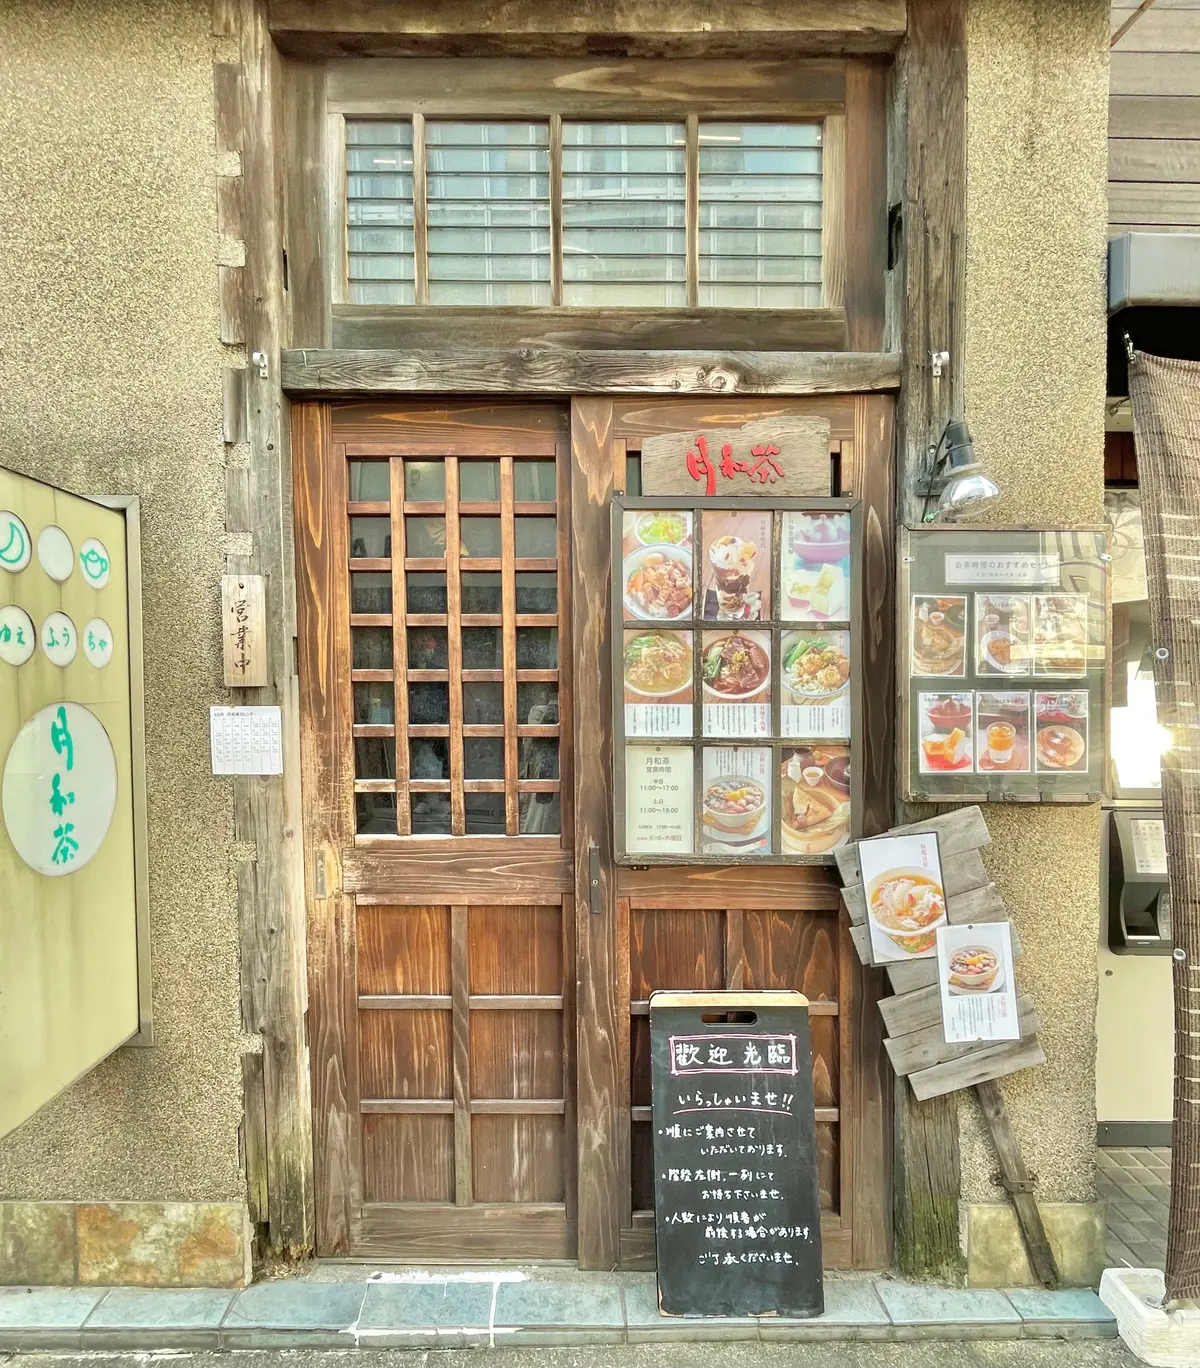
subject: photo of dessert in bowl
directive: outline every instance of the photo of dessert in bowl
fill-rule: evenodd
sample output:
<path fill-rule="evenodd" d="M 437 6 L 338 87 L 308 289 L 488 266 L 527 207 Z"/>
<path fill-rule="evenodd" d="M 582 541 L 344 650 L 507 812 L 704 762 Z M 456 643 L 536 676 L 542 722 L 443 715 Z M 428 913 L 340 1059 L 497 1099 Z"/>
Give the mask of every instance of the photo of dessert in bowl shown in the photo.
<path fill-rule="evenodd" d="M 915 868 L 889 870 L 871 880 L 866 889 L 868 916 L 884 935 L 905 954 L 911 956 L 926 955 L 936 945 L 936 928 L 946 923 L 946 902 L 943 887 L 927 870 Z"/>
<path fill-rule="evenodd" d="M 767 814 L 767 795 L 765 787 L 755 779 L 741 775 L 730 775 L 718 779 L 706 785 L 703 796 L 703 825 L 707 834 L 726 841 L 731 837 L 753 837 Z"/>
<path fill-rule="evenodd" d="M 850 835 L 850 786 L 849 753 L 845 747 L 814 748 L 783 752 L 781 771 L 781 847 L 784 854 L 823 855 L 845 843 Z"/>
<path fill-rule="evenodd" d="M 986 945 L 963 945 L 950 953 L 947 983 L 950 993 L 959 995 L 989 993 L 997 990 L 1003 986 L 1003 975 L 1001 971 L 1001 957 L 996 950 Z"/>

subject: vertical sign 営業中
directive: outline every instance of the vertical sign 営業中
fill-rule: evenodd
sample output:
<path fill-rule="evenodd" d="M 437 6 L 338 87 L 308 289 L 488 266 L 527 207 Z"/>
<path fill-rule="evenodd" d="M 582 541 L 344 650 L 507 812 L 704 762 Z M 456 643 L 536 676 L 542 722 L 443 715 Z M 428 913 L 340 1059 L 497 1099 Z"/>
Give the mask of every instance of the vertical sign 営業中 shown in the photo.
<path fill-rule="evenodd" d="M 139 1030 L 132 691 L 126 519 L 122 513 L 7 470 L 0 470 L 0 882 L 0 1135 L 5 1134 Z"/>
<path fill-rule="evenodd" d="M 815 1121 L 807 998 L 797 993 L 655 993 L 650 1001 L 656 1248 L 660 1310 L 667 1315 L 772 1315 L 815 1317 L 824 1310 Z"/>

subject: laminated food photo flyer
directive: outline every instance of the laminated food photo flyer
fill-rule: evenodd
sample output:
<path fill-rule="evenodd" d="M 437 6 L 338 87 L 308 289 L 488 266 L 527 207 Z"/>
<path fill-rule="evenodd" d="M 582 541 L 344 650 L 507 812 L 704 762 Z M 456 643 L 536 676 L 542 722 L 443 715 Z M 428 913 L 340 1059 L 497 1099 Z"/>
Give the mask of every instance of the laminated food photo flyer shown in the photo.
<path fill-rule="evenodd" d="M 945 1041 L 951 1043 L 1020 1039 L 1020 1033 L 1013 970 L 1010 923 L 1006 921 L 973 925 L 941 926 L 935 933 Z"/>
<path fill-rule="evenodd" d="M 946 923 L 946 899 L 943 886 L 937 834 L 930 832 L 862 840 L 858 845 L 861 874 L 866 901 L 873 960 L 876 964 L 930 958 L 935 955 L 937 929 Z"/>

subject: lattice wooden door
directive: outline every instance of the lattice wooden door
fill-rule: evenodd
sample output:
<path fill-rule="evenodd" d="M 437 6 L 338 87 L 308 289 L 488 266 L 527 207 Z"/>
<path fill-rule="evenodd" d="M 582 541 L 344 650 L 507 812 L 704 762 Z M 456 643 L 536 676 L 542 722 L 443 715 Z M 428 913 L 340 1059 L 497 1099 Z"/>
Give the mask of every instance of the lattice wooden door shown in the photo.
<path fill-rule="evenodd" d="M 575 974 L 570 762 L 568 471 L 565 412 L 558 409 L 404 410 L 350 405 L 294 409 L 300 674 L 310 885 L 310 1040 L 315 1113 L 319 1253 L 393 1257 L 573 1257 L 576 1243 L 573 1049 Z"/>

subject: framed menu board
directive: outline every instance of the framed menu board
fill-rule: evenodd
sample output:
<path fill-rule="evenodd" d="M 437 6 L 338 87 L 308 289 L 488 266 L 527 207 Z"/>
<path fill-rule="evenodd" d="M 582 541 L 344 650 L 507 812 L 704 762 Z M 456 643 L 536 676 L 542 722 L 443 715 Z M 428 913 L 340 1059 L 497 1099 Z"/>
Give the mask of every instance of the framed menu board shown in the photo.
<path fill-rule="evenodd" d="M 1108 744 L 1110 546 L 1108 527 L 992 529 L 966 526 L 901 528 L 899 577 L 901 718 L 904 798 L 911 801 L 1097 801 L 1103 788 Z"/>
<path fill-rule="evenodd" d="M 855 836 L 859 797 L 859 508 L 854 499 L 737 499 L 726 501 L 616 495 L 613 501 L 613 699 L 615 743 L 614 822 L 616 859 L 625 864 L 830 863 L 835 849 Z"/>

